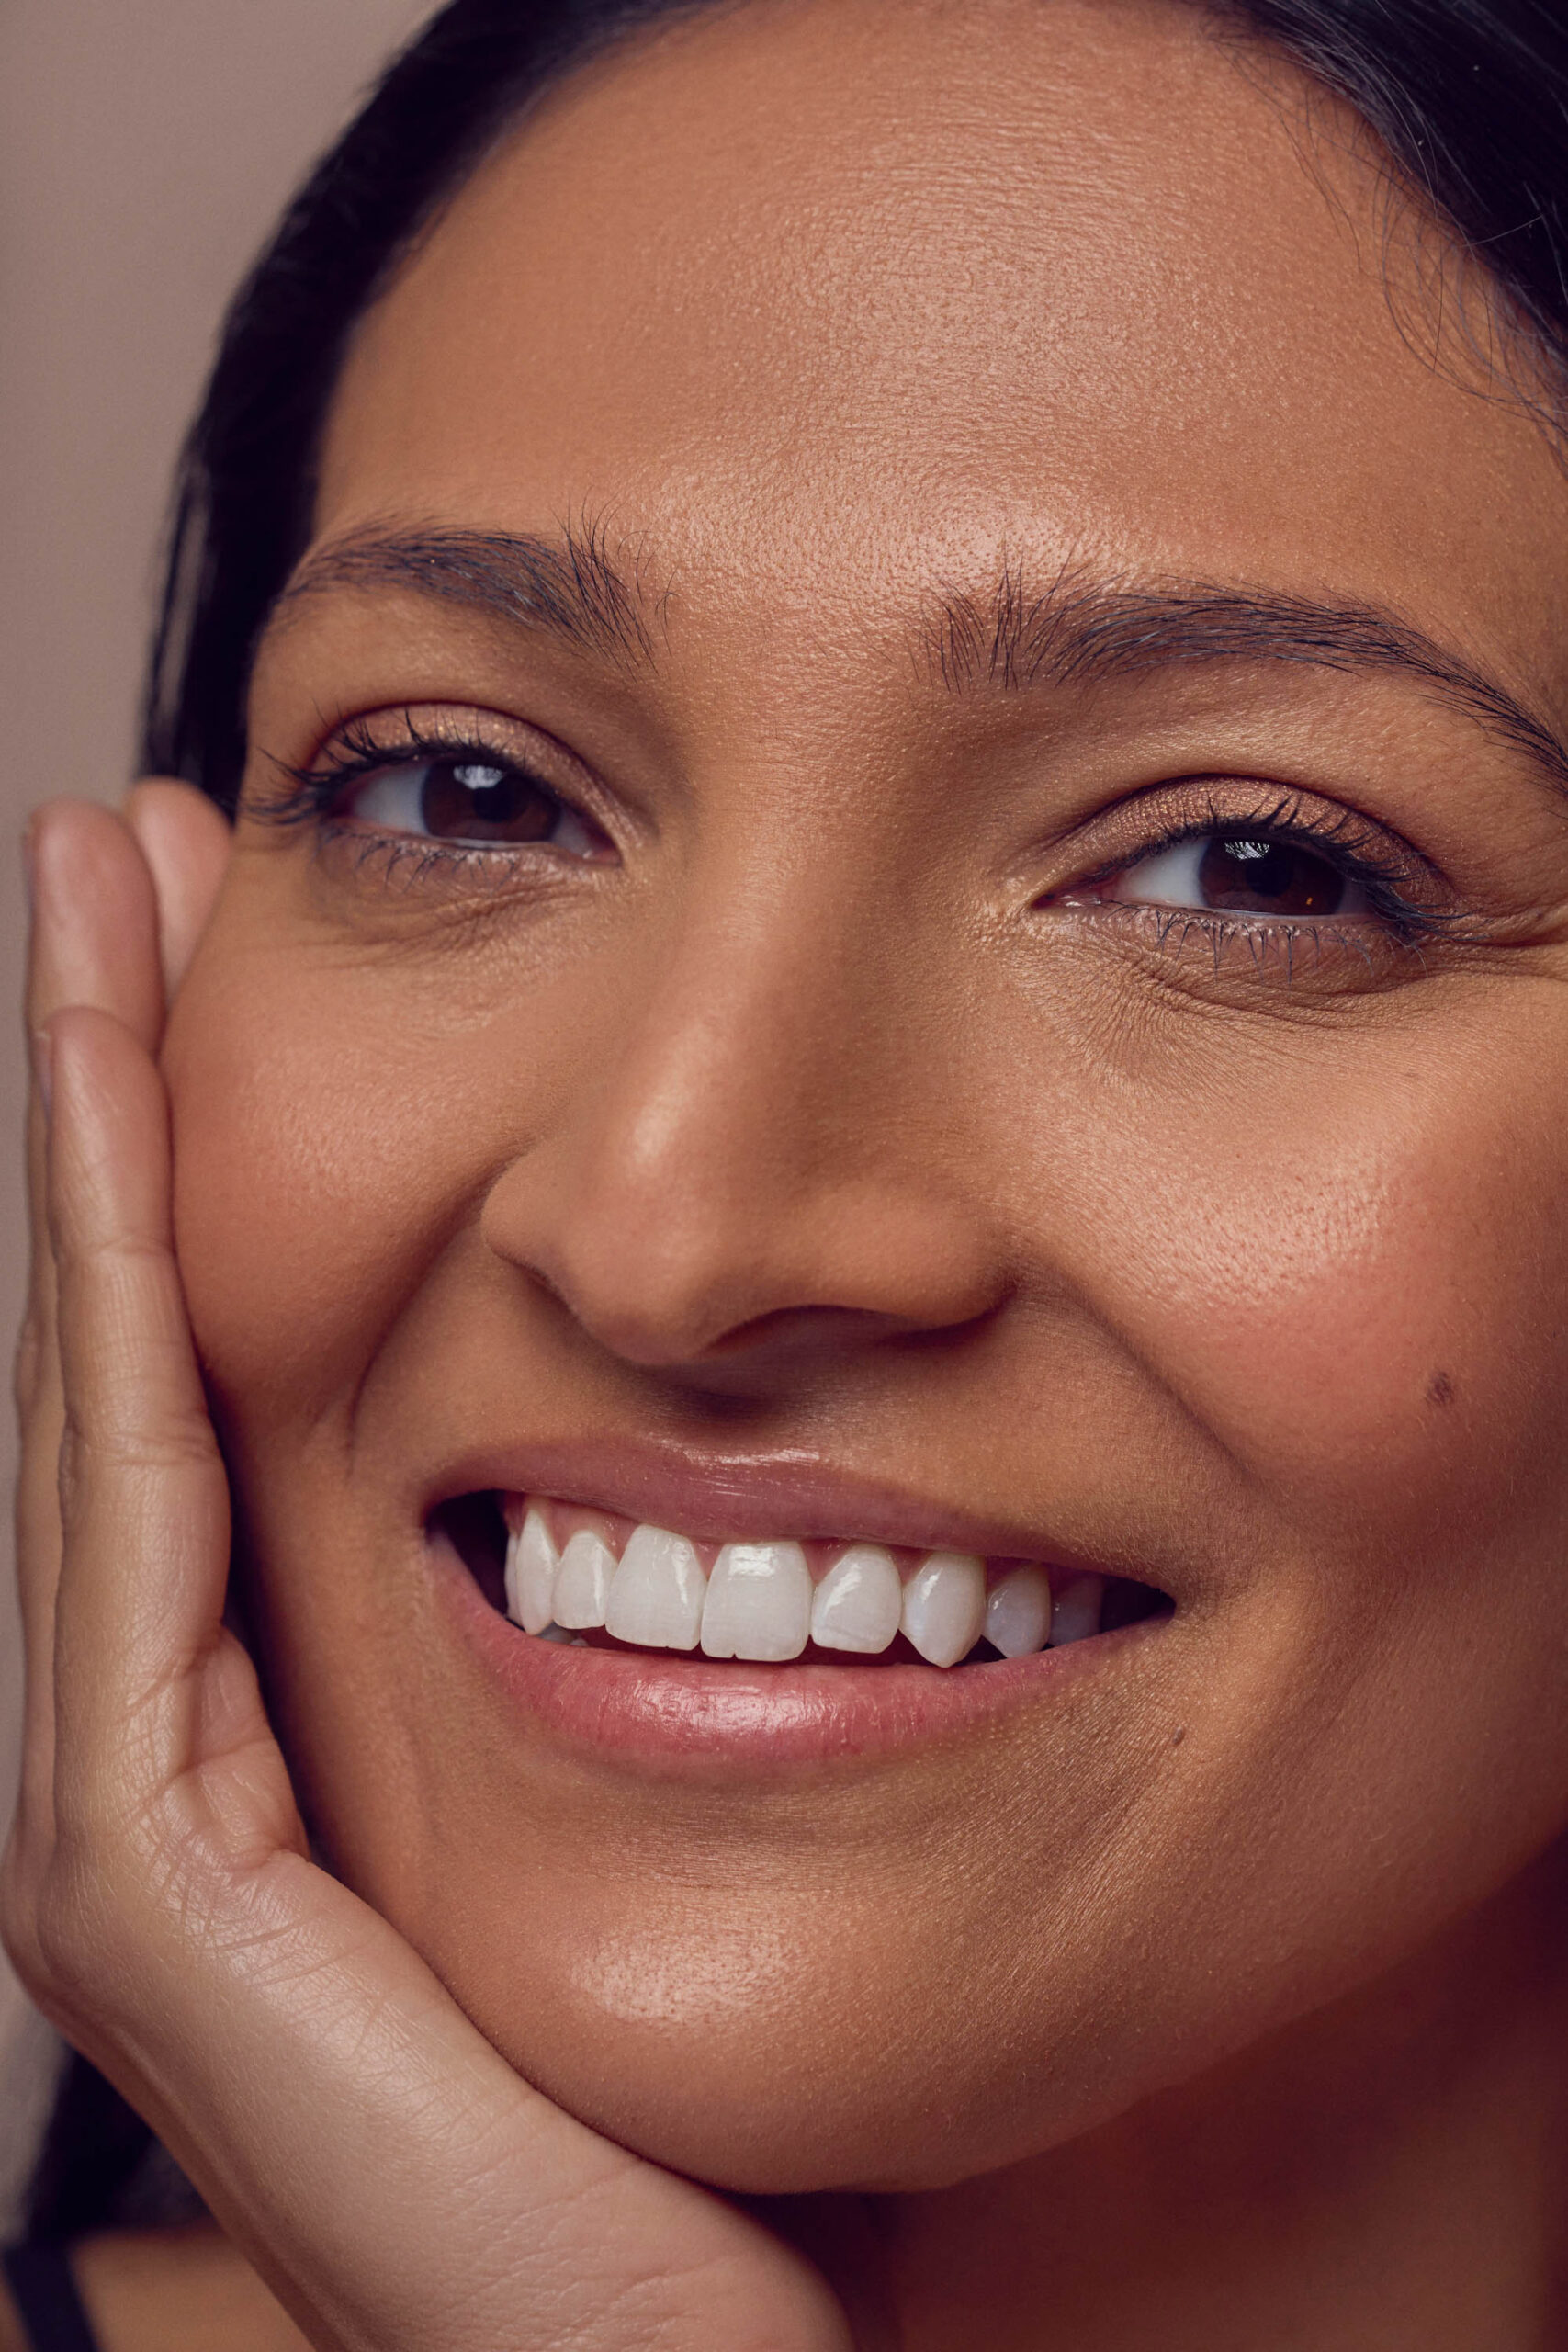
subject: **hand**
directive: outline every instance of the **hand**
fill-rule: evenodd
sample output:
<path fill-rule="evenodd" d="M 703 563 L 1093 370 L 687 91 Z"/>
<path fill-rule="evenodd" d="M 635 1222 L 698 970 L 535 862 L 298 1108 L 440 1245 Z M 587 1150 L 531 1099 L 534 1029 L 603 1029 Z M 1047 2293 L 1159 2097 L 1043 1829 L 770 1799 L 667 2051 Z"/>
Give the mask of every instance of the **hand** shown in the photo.
<path fill-rule="evenodd" d="M 35 1080 L 28 1138 L 35 1254 L 17 1379 L 24 1448 L 17 1524 L 28 1685 L 23 1786 L 1 1889 L 5 1941 L 35 2001 L 147 2117 L 312 2343 L 368 2352 L 849 2352 L 849 2325 L 817 2271 L 753 2221 L 581 2126 L 513 2073 L 391 1926 L 310 1861 L 285 1764 L 266 1722 L 251 1658 L 221 1622 L 229 1562 L 229 1493 L 190 1340 L 171 1238 L 169 1123 L 154 1057 L 164 1010 L 222 877 L 228 829 L 190 787 L 157 782 L 137 788 L 122 818 L 85 804 L 56 803 L 33 827 L 35 930 L 27 1012 L 51 1106 Z"/>

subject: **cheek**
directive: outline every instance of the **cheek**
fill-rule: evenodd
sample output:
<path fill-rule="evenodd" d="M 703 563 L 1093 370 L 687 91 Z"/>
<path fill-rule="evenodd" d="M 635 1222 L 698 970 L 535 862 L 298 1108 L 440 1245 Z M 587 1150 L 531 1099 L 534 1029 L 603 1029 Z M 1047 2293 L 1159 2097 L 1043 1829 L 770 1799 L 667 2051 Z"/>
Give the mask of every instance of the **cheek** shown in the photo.
<path fill-rule="evenodd" d="M 226 1404 L 238 1400 L 249 1425 L 311 1423 L 348 1395 L 447 1236 L 455 1204 L 470 1196 L 484 1145 L 480 1078 L 448 1046 L 422 1052 L 378 1022 L 292 980 L 280 957 L 269 968 L 197 976 L 177 1007 L 165 1057 L 175 1131 L 175 1231 L 194 1328 L 209 1371 Z"/>
<path fill-rule="evenodd" d="M 1053 1095 L 1054 1133 L 1010 1131 L 1032 1182 L 1017 1208 L 1045 1283 L 1071 1278 L 1148 1375 L 1242 1473 L 1249 1567 L 1307 1559 L 1298 1617 L 1276 1641 L 1240 1608 L 1219 1631 L 1195 1619 L 1152 1702 L 1145 1754 L 1113 1708 L 1064 1707 L 968 1791 L 942 1779 L 869 1815 L 863 1845 L 909 1868 L 881 1877 L 849 1837 L 837 1864 L 822 1836 L 763 1838 L 690 1835 L 673 1867 L 649 1870 L 668 1808 L 632 1815 L 624 1867 L 606 1847 L 600 1798 L 557 1804 L 508 1730 L 489 1747 L 468 1685 L 424 1662 L 425 1710 L 406 1709 L 407 1630 L 372 1614 L 360 1683 L 338 1664 L 334 1594 L 297 1504 L 296 1433 L 343 1415 L 498 1164 L 528 1144 L 517 1105 L 547 1128 L 583 1056 L 529 1046 L 551 1023 L 440 1034 L 420 1024 L 413 984 L 313 971 L 306 956 L 251 954 L 200 967 L 176 1009 L 167 1059 L 176 1124 L 179 1245 L 197 1332 L 219 1390 L 297 1519 L 295 1716 L 360 1878 L 522 2070 L 572 2108 L 667 2161 L 744 2186 L 818 2186 L 829 2117 L 849 2177 L 890 2177 L 941 2103 L 968 2165 L 1002 2161 L 1135 2093 L 1351 1981 L 1545 1832 L 1565 1767 L 1551 1747 L 1562 1710 L 1522 1611 L 1479 1661 L 1471 1618 L 1441 1599 L 1472 1566 L 1472 1530 L 1491 1515 L 1511 1575 L 1529 1496 L 1559 1509 L 1564 1146 L 1540 1085 L 1490 1039 L 1393 1087 L 1390 1055 L 1324 1046 L 1227 1095 L 1172 1059 L 1132 1115 L 1094 1089 Z M 1319 1639 L 1341 1548 L 1373 1558 L 1362 1604 L 1416 1571 L 1434 1638 L 1379 1654 L 1349 1611 Z M 1392 1836 L 1406 1878 L 1369 1891 L 1364 1857 Z M 1146 1479 L 1130 1453 L 1101 1472 L 1123 1504 Z M 800 2152 L 809 2177 L 756 2172 L 757 2148 Z M 976 1187 L 1006 1131 L 999 1116 L 965 1165 Z M 1257 1987 L 1213 2014 L 1210 1984 Z"/>
<path fill-rule="evenodd" d="M 1331 1092 L 1292 1081 L 1287 1063 L 1275 1082 L 1216 1108 L 1199 1086 L 1143 1130 L 1140 1164 L 1123 1174 L 1121 1198 L 1137 1200 L 1137 1216 L 1100 1235 L 1103 1312 L 1252 1482 L 1321 1538 L 1355 1530 L 1448 1526 L 1450 1537 L 1501 1512 L 1517 1522 L 1532 1494 L 1559 1505 L 1558 1442 L 1567 1376 L 1568 1137 L 1540 1080 L 1540 1032 L 1511 1057 L 1502 1025 L 1480 1038 L 1451 1037 L 1416 1071 L 1400 1056 L 1347 1057 Z"/>

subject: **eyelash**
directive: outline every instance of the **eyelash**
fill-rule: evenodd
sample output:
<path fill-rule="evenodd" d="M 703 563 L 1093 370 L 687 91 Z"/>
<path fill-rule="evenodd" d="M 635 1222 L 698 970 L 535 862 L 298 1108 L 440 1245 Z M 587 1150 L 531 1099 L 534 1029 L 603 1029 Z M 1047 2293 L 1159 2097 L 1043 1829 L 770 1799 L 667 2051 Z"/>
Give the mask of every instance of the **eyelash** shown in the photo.
<path fill-rule="evenodd" d="M 1455 916 L 1416 902 L 1399 885 L 1424 862 L 1409 848 L 1402 861 L 1384 846 L 1384 836 L 1344 808 L 1327 820 L 1296 794 L 1285 790 L 1269 803 L 1227 808 L 1212 799 L 1202 814 L 1186 819 L 1051 896 L 1056 903 L 1084 903 L 1079 896 L 1185 842 L 1215 835 L 1255 838 L 1322 854 L 1343 876 L 1365 888 L 1374 916 L 1399 944 L 1412 946 L 1451 927 Z M 1290 942 L 1350 933 L 1350 923 L 1329 917 L 1311 920 L 1254 914 L 1233 916 L 1213 910 L 1179 908 L 1132 901 L 1099 901 L 1134 917 L 1157 916 L 1160 945 L 1177 933 L 1179 948 L 1193 931 L 1211 943 L 1275 941 L 1288 947 Z"/>
<path fill-rule="evenodd" d="M 466 761 L 503 767 L 529 780 L 542 793 L 580 815 L 584 814 L 568 796 L 511 752 L 479 732 L 458 738 L 424 729 L 405 711 L 400 733 L 393 740 L 376 736 L 365 720 L 349 721 L 326 743 L 314 766 L 296 766 L 269 755 L 272 767 L 288 781 L 288 789 L 269 797 L 257 812 L 267 821 L 286 828 L 316 824 L 331 838 L 364 840 L 366 858 L 379 857 L 388 875 L 413 858 L 416 878 L 434 871 L 494 866 L 498 859 L 515 859 L 520 848 L 378 832 L 337 817 L 336 805 L 352 786 L 387 770 L 434 761 Z"/>
<path fill-rule="evenodd" d="M 481 731 L 457 739 L 422 728 L 405 711 L 401 732 L 392 741 L 378 737 L 366 721 L 351 721 L 329 742 L 314 765 L 300 768 L 275 759 L 271 763 L 288 786 L 257 812 L 282 826 L 320 825 L 325 836 L 363 842 L 363 862 L 379 861 L 384 880 L 413 862 L 413 883 L 432 875 L 494 871 L 498 857 L 512 860 L 517 850 L 373 831 L 335 817 L 336 805 L 353 786 L 388 769 L 425 761 L 470 759 L 513 768 L 570 809 L 576 804 Z M 1365 890 L 1373 915 L 1390 944 L 1413 950 L 1452 926 L 1455 916 L 1418 903 L 1399 886 L 1424 861 L 1407 846 L 1402 860 L 1380 832 L 1343 808 L 1327 820 L 1298 794 L 1286 790 L 1264 803 L 1225 808 L 1218 800 L 1038 903 L 1085 904 L 1084 894 L 1180 843 L 1212 835 L 1249 836 L 1316 852 Z M 1357 944 L 1365 956 L 1364 927 L 1329 918 L 1310 920 L 1101 899 L 1101 909 L 1152 925 L 1157 948 L 1179 957 L 1197 943 L 1217 959 L 1227 947 L 1243 944 L 1255 964 L 1270 952 L 1283 958 L 1289 973 L 1299 945 L 1317 946 L 1325 936 Z"/>

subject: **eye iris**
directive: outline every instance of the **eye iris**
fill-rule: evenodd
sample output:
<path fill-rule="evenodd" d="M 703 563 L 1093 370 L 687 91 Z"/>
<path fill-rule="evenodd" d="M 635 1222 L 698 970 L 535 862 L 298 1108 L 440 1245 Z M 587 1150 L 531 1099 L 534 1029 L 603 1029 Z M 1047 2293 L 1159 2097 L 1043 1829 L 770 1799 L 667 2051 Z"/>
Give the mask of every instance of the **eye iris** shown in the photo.
<path fill-rule="evenodd" d="M 1209 907 L 1305 917 L 1329 917 L 1339 911 L 1347 893 L 1346 876 L 1327 861 L 1290 844 L 1247 837 L 1216 836 L 1208 842 L 1199 865 L 1199 882 L 1205 904 Z"/>
<path fill-rule="evenodd" d="M 516 842 L 548 839 L 560 811 L 552 795 L 513 768 L 457 759 L 431 762 L 425 770 L 421 794 L 421 815 L 427 831 L 434 838 Z"/>

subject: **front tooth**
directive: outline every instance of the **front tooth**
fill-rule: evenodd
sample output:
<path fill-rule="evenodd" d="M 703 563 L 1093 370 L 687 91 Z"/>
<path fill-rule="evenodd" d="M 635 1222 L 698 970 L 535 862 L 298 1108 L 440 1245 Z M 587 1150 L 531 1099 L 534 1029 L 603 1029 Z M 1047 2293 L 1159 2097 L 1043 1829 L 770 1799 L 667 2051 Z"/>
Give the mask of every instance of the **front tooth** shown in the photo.
<path fill-rule="evenodd" d="M 973 1649 L 986 1623 L 986 1572 L 984 1564 L 966 1552 L 929 1552 L 904 1589 L 904 1630 L 921 1656 L 934 1666 L 954 1666 Z"/>
<path fill-rule="evenodd" d="M 812 1582 L 802 1547 L 793 1541 L 728 1544 L 721 1549 L 709 1577 L 702 1621 L 701 1647 L 711 1657 L 780 1662 L 799 1656 L 808 1638 L 813 1595 Z"/>
<path fill-rule="evenodd" d="M 810 1638 L 819 1647 L 864 1654 L 885 1651 L 899 1631 L 903 1594 L 899 1575 L 891 1555 L 880 1546 L 863 1544 L 846 1548 L 815 1591 L 810 1618 Z"/>
<path fill-rule="evenodd" d="M 533 1506 L 526 1512 L 523 1527 L 509 1536 L 505 1570 L 505 1589 L 508 1615 L 530 1634 L 540 1635 L 552 1620 L 554 1589 L 559 1557 L 541 1511 Z"/>
<path fill-rule="evenodd" d="M 614 1555 L 603 1537 L 591 1528 L 580 1528 L 570 1538 L 562 1554 L 556 1577 L 552 1611 L 554 1622 L 562 1628 L 578 1629 L 603 1626 L 615 1562 Z"/>
<path fill-rule="evenodd" d="M 1100 1629 L 1100 1611 L 1106 1579 L 1101 1574 L 1083 1573 L 1067 1577 L 1057 1589 L 1052 1616 L 1051 1646 L 1060 1646 L 1098 1634 Z"/>
<path fill-rule="evenodd" d="M 627 1541 L 611 1583 L 604 1622 L 611 1635 L 639 1645 L 689 1650 L 696 1647 L 701 1634 L 706 1582 L 695 1548 L 685 1538 L 646 1523 L 637 1527 Z"/>
<path fill-rule="evenodd" d="M 987 1638 L 1004 1657 L 1013 1657 L 1043 1650 L 1046 1645 L 1052 1623 L 1052 1595 L 1047 1575 L 1036 1566 L 1023 1566 L 1011 1573 L 992 1589 L 987 1604 L 985 1629 Z"/>

